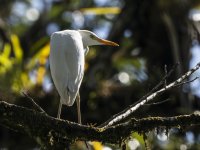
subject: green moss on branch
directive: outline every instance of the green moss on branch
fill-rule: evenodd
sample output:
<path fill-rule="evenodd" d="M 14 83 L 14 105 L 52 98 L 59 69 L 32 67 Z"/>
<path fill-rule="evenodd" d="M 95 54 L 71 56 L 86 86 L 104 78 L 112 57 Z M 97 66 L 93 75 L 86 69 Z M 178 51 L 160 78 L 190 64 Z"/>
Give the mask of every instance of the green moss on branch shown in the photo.
<path fill-rule="evenodd" d="M 0 124 L 8 128 L 21 133 L 26 134 L 33 138 L 42 147 L 46 149 L 54 148 L 60 148 L 64 147 L 68 144 L 78 140 L 89 141 L 99 141 L 107 143 L 120 144 L 122 141 L 130 136 L 131 132 L 135 132 L 142 133 L 153 130 L 158 127 L 164 127 L 169 128 L 178 126 L 181 127 L 193 125 L 200 125 L 200 115 L 196 114 L 176 116 L 172 117 L 151 117 L 140 119 L 132 119 L 124 123 L 113 126 L 107 128 L 101 127 L 103 128 L 90 127 L 92 126 L 79 125 L 79 124 L 63 120 L 60 120 L 36 111 L 12 104 L 7 103 L 0 100 Z"/>

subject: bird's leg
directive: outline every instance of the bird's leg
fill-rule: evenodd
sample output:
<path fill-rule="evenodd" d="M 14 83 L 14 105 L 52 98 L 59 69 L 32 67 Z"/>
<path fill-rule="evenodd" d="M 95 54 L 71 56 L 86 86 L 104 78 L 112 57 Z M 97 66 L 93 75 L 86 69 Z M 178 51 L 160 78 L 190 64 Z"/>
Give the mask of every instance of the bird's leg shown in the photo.
<path fill-rule="evenodd" d="M 82 124 L 81 120 L 81 116 L 80 103 L 80 96 L 79 91 L 76 98 L 77 107 L 78 121 L 79 124 Z M 86 142 L 88 141 L 84 141 L 85 144 L 88 150 L 90 150 L 89 145 L 90 144 Z"/>
<path fill-rule="evenodd" d="M 61 100 L 60 100 L 58 109 L 57 118 L 60 119 L 61 111 L 62 109 L 62 105 Z"/>
<path fill-rule="evenodd" d="M 78 119 L 78 123 L 81 124 L 82 124 L 81 120 L 81 116 L 80 103 L 80 96 L 79 91 L 76 98 L 77 109 Z"/>

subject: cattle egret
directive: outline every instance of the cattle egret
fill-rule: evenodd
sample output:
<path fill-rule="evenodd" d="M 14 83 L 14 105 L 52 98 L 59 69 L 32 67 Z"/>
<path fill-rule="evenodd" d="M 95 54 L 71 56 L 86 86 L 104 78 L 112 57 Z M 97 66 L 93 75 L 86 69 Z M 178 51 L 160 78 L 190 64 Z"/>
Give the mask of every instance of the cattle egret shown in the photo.
<path fill-rule="evenodd" d="M 62 105 L 72 106 L 76 99 L 77 106 L 78 118 L 78 123 L 82 124 L 81 123 L 80 101 L 79 90 L 83 78 L 84 72 L 85 56 L 88 52 L 89 50 L 88 46 L 97 45 L 102 45 L 119 46 L 119 45 L 113 42 L 99 38 L 97 35 L 90 31 L 86 30 L 65 30 L 61 31 L 55 32 L 51 35 L 50 50 L 50 58 L 49 56 L 51 74 L 53 81 L 58 92 L 60 96 L 60 103 L 59 105 L 57 118 L 60 118 Z"/>

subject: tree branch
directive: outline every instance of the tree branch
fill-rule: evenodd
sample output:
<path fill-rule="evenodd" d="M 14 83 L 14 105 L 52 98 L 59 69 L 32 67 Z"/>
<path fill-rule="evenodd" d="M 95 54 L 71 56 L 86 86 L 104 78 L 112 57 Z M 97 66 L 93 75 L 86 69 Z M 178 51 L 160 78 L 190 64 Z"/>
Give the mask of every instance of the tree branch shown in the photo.
<path fill-rule="evenodd" d="M 185 78 L 186 79 L 197 70 L 200 68 L 200 63 L 198 63 L 195 67 L 191 69 L 175 81 L 167 85 L 163 88 L 161 89 L 156 91 L 143 99 L 137 103 L 132 105 L 119 113 L 110 118 L 110 119 L 98 127 L 102 127 L 106 128 L 113 125 L 114 124 L 121 121 L 129 116 L 138 109 L 142 106 L 148 102 L 152 101 L 154 98 L 158 96 L 162 93 L 179 85 L 184 82 Z"/>
<path fill-rule="evenodd" d="M 62 149 L 66 147 L 66 145 L 75 142 L 76 140 L 89 141 L 99 141 L 108 143 L 119 144 L 124 140 L 128 138 L 132 132 L 144 133 L 151 130 L 155 128 L 162 127 L 170 128 L 176 126 L 183 127 L 181 126 L 200 125 L 200 115 L 198 114 L 185 115 L 172 117 L 150 117 L 137 120 L 133 118 L 126 122 L 119 124 L 121 120 L 131 115 L 135 111 L 146 103 L 151 101 L 160 94 L 168 90 L 181 84 L 188 83 L 184 81 L 193 73 L 200 68 L 200 62 L 197 65 L 178 79 L 162 88 L 149 95 L 135 105 L 133 105 L 129 108 L 126 109 L 103 124 L 105 126 L 98 127 L 88 126 L 54 118 L 45 114 L 41 109 L 36 109 L 40 111 L 40 112 L 26 108 L 0 101 L 0 124 L 12 130 L 26 134 L 33 138 L 43 149 Z"/>
<path fill-rule="evenodd" d="M 67 144 L 72 143 L 78 140 L 94 141 L 98 141 L 115 144 L 120 144 L 124 140 L 129 137 L 132 132 L 136 132 L 141 133 L 147 132 L 159 127 L 164 127 L 169 128 L 178 126 L 180 127 L 194 125 L 200 125 L 200 115 L 198 114 L 185 115 L 172 117 L 151 117 L 140 119 L 132 119 L 124 123 L 113 126 L 106 128 L 98 128 L 90 126 L 81 125 L 76 123 L 71 122 L 57 119 L 46 115 L 43 113 L 34 111 L 29 109 L 4 102 L 0 100 L 0 124 L 8 128 L 28 135 L 34 139 L 43 149 L 56 149 L 66 147 Z"/>
<path fill-rule="evenodd" d="M 47 113 L 35 102 L 33 98 L 30 97 L 27 93 L 23 91 L 22 94 L 29 99 L 35 109 L 40 111 L 41 112 L 46 114 L 47 116 Z"/>

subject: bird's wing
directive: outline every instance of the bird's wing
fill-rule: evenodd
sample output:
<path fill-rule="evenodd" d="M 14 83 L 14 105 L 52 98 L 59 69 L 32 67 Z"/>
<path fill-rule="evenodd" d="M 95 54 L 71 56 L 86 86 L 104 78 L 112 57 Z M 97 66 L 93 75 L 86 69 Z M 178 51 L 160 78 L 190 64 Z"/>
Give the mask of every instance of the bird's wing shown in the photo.
<path fill-rule="evenodd" d="M 50 64 L 51 72 L 53 80 L 61 98 L 61 102 L 69 106 L 73 105 L 74 102 L 76 98 L 77 93 L 78 93 L 83 76 L 84 72 L 84 52 L 82 40 L 79 33 L 78 32 L 72 35 L 70 34 L 62 34 L 54 35 L 51 40 Z"/>
<path fill-rule="evenodd" d="M 82 39 L 79 39 L 81 38 L 74 36 L 76 37 L 72 37 L 72 42 L 70 48 L 68 46 L 69 51 L 66 52 L 66 58 L 65 60 L 68 65 L 68 88 L 70 92 L 75 92 L 77 93 L 79 89 L 84 73 L 84 62 L 85 64 L 84 57 L 84 52 L 83 48 Z"/>

